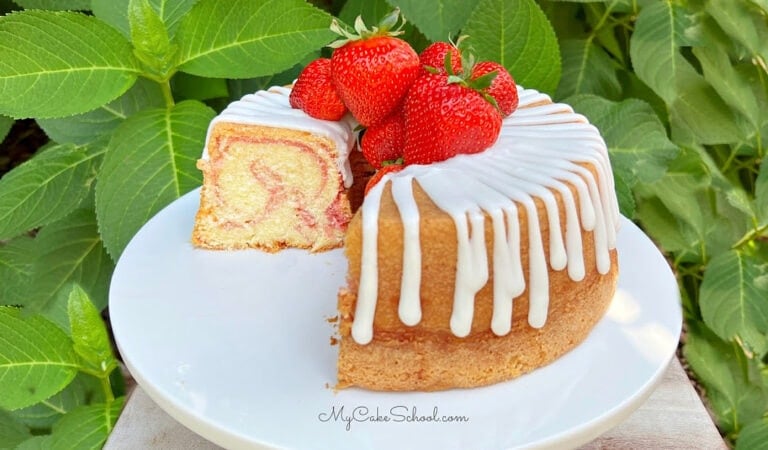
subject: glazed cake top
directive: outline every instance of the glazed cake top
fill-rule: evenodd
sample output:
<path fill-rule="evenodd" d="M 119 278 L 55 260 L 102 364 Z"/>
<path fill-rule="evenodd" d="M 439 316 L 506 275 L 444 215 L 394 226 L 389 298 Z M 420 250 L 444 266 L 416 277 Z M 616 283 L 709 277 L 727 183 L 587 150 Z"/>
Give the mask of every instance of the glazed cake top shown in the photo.
<path fill-rule="evenodd" d="M 506 335 L 511 329 L 513 299 L 528 289 L 530 298 L 529 325 L 538 328 L 546 323 L 549 299 L 549 268 L 566 271 L 575 282 L 585 277 L 581 230 L 593 231 L 598 272 L 605 275 L 611 268 L 610 250 L 615 248 L 620 215 L 607 148 L 598 130 L 568 105 L 553 103 L 547 95 L 518 86 L 519 108 L 504 120 L 499 138 L 493 146 L 481 153 L 457 156 L 431 165 L 409 165 L 401 171 L 385 175 L 369 192 L 362 206 L 363 233 L 361 275 L 352 334 L 356 343 L 365 344 L 372 340 L 378 288 L 377 245 L 379 208 L 384 187 L 390 184 L 393 198 L 402 218 L 404 231 L 403 274 L 399 307 L 400 320 L 407 325 L 416 325 L 420 322 L 421 245 L 419 238 L 419 211 L 413 194 L 413 181 L 417 182 L 434 203 L 453 218 L 457 232 L 458 255 L 455 291 L 450 327 L 454 335 L 464 337 L 471 332 L 475 295 L 489 280 L 484 212 L 491 216 L 494 240 L 492 269 L 494 273 L 492 331 L 498 335 Z M 526 209 L 528 220 L 529 274 L 523 274 L 520 253 L 519 205 Z M 544 244 L 534 197 L 545 204 L 550 240 Z M 554 191 L 563 198 L 565 216 L 562 223 Z M 596 176 L 584 166 L 584 162 L 593 166 Z M 545 258 L 545 245 L 549 246 L 549 259 Z M 568 185 L 575 187 L 576 199 Z"/>

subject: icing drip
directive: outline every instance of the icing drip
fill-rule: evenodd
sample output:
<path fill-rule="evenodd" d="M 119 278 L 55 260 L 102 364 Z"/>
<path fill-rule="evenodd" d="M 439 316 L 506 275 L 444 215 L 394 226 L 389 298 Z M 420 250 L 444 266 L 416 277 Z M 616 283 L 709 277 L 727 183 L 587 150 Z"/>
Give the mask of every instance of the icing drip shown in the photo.
<path fill-rule="evenodd" d="M 549 269 L 566 270 L 572 280 L 581 281 L 586 274 L 581 229 L 594 232 L 596 268 L 603 275 L 611 269 L 610 250 L 615 248 L 619 214 L 607 148 L 598 130 L 567 105 L 551 103 L 550 97 L 535 91 L 518 88 L 520 109 L 504 120 L 499 138 L 492 147 L 479 154 L 462 155 L 431 165 L 412 165 L 399 172 L 387 174 L 368 194 L 362 207 L 363 239 L 360 283 L 352 335 L 357 343 L 370 343 L 378 289 L 377 249 L 379 208 L 384 187 L 389 184 L 404 227 L 403 271 L 399 315 L 405 325 L 416 325 L 420 320 L 421 251 L 419 237 L 419 215 L 412 186 L 416 182 L 437 206 L 452 217 L 457 231 L 457 268 L 450 328 L 457 337 L 465 337 L 471 332 L 475 295 L 490 279 L 485 241 L 485 213 L 490 217 L 493 237 L 493 310 L 491 329 L 497 336 L 510 333 L 514 299 L 528 288 L 530 303 L 527 322 L 538 329 L 546 324 L 549 302 Z M 521 236 L 518 207 L 525 209 L 528 232 L 528 278 L 523 274 L 520 248 Z M 545 207 L 549 232 L 547 260 L 535 198 Z M 563 202 L 564 221 L 562 221 L 554 192 L 558 192 Z M 581 164 L 592 164 L 596 177 Z"/>
<path fill-rule="evenodd" d="M 352 173 L 349 161 L 349 150 L 355 147 L 355 135 L 352 130 L 356 127 L 349 115 L 340 121 L 329 121 L 314 119 L 302 111 L 291 107 L 289 102 L 290 88 L 282 87 L 272 87 L 268 89 L 245 95 L 239 100 L 231 103 L 210 123 L 206 140 L 206 146 L 203 151 L 202 159 L 208 159 L 208 153 L 207 144 L 212 130 L 215 124 L 220 122 L 267 126 L 304 131 L 325 136 L 334 142 L 337 155 L 337 165 L 342 177 L 345 187 L 349 188 L 352 184 Z"/>

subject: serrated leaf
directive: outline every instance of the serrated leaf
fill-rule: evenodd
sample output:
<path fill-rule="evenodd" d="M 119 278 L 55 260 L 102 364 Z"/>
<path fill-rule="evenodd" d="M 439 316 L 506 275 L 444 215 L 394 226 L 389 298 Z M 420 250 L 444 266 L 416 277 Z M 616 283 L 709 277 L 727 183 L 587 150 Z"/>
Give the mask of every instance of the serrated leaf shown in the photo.
<path fill-rule="evenodd" d="M 693 139 L 690 143 L 711 144 L 727 144 L 741 141 L 744 137 L 741 129 L 737 126 L 734 113 L 714 89 L 699 75 L 695 73 L 679 75 L 678 81 L 679 85 L 677 96 L 670 105 L 670 120 L 673 138 L 678 142 Z"/>
<path fill-rule="evenodd" d="M 183 19 L 177 31 L 176 39 L 180 46 L 180 70 L 197 76 L 220 78 L 249 78 L 266 75 L 284 70 L 294 65 L 310 52 L 317 50 L 332 41 L 335 36 L 330 30 L 331 16 L 301 0 L 267 0 L 260 2 L 244 0 L 235 0 L 224 2 L 213 0 L 200 0 Z"/>
<path fill-rule="evenodd" d="M 682 263 L 698 263 L 701 259 L 701 249 L 699 236 L 686 230 L 691 226 L 677 218 L 657 196 L 642 199 L 637 206 L 637 217 L 646 231 L 653 239 L 656 244 L 667 254 L 675 253 L 675 262 Z"/>
<path fill-rule="evenodd" d="M 70 143 L 78 145 L 84 145 L 111 133 L 126 118 L 141 110 L 164 106 L 163 95 L 159 84 L 141 77 L 128 91 L 117 99 L 92 111 L 78 115 L 55 119 L 38 119 L 37 122 L 50 138 L 59 143 Z"/>
<path fill-rule="evenodd" d="M 194 101 L 185 101 L 170 109 L 156 109 L 142 112 L 128 119 L 116 130 L 99 176 L 96 190 L 99 225 L 105 244 L 111 255 L 117 259 L 131 238 L 143 224 L 163 207 L 200 184 L 201 175 L 195 164 L 201 154 L 208 125 L 216 113 L 201 103 Z"/>
<path fill-rule="evenodd" d="M 750 51 L 751 56 L 764 55 L 768 55 L 765 46 L 765 39 L 757 28 L 762 26 L 764 34 L 766 25 L 764 16 L 762 17 L 744 0 L 709 0 L 706 4 L 705 10 L 720 26 L 728 35 L 734 38 Z"/>
<path fill-rule="evenodd" d="M 50 445 L 51 450 L 68 449 L 76 448 L 85 450 L 90 449 L 96 450 L 101 449 L 118 418 L 124 404 L 124 398 L 118 398 L 113 402 L 79 407 L 67 414 L 58 422 L 54 425 Z"/>
<path fill-rule="evenodd" d="M 593 43 L 591 39 L 570 39 L 561 42 L 561 52 L 563 61 L 562 76 L 555 98 L 563 98 L 578 94 L 594 94 L 609 98 L 617 98 L 621 92 L 621 87 L 617 75 L 617 65 L 604 50 Z"/>
<path fill-rule="evenodd" d="M 756 385 L 752 384 L 745 374 L 754 370 L 755 361 L 745 360 L 742 351 L 734 344 L 725 343 L 699 322 L 689 322 L 685 346 L 683 350 L 685 357 L 700 381 L 705 387 L 712 406 L 719 420 L 718 426 L 726 433 L 730 433 L 740 428 L 742 422 L 748 422 L 760 418 L 768 401 L 768 393 Z"/>
<path fill-rule="evenodd" d="M 29 10 L 0 17 L 0 112 L 13 117 L 33 117 L 48 118 L 83 113 L 103 105 L 116 98 L 127 90 L 135 81 L 138 74 L 138 68 L 129 43 L 111 27 L 93 17 L 73 12 L 57 12 Z"/>
<path fill-rule="evenodd" d="M 721 339 L 730 340 L 738 337 L 751 349 L 763 347 L 768 329 L 768 302 L 765 301 L 768 296 L 768 288 L 756 282 L 759 277 L 765 274 L 765 268 L 746 254 L 739 251 L 735 250 L 715 256 L 707 265 L 700 291 L 700 307 L 704 321 Z"/>
<path fill-rule="evenodd" d="M 406 19 L 411 22 L 431 41 L 446 41 L 450 38 L 455 38 L 460 30 L 465 24 L 469 16 L 480 0 L 441 0 L 437 2 L 426 2 L 419 0 L 387 0 L 392 6 L 399 7 Z"/>
<path fill-rule="evenodd" d="M 130 0 L 128 10 L 129 23 L 131 31 L 131 39 L 134 49 L 134 55 L 142 62 L 143 66 L 149 73 L 154 74 L 160 79 L 166 79 L 173 71 L 178 46 L 170 42 L 169 33 L 161 17 L 148 0 Z"/>
<path fill-rule="evenodd" d="M 0 409 L 0 448 L 7 449 L 14 448 L 22 442 L 32 437 L 30 430 L 23 424 L 18 421 L 8 412 Z"/>
<path fill-rule="evenodd" d="M 628 99 L 621 102 L 613 102 L 594 95 L 581 95 L 565 99 L 578 112 L 588 117 L 591 123 L 600 129 L 608 147 L 614 171 L 618 173 L 632 186 L 637 181 L 651 183 L 660 179 L 664 174 L 670 161 L 676 157 L 679 151 L 676 145 L 667 138 L 665 130 L 655 113 L 647 103 L 634 99 Z M 629 128 L 625 125 L 629 123 L 633 125 Z"/>
<path fill-rule="evenodd" d="M 629 218 L 635 217 L 636 204 L 632 190 L 630 186 L 620 174 L 614 174 L 616 192 L 621 214 Z"/>
<path fill-rule="evenodd" d="M 23 300 L 20 296 L 21 290 L 31 273 L 31 269 L 32 259 L 30 250 L 34 242 L 32 238 L 28 236 L 21 236 L 12 240 L 0 244 L 0 281 L 0 305 L 20 305 Z"/>
<path fill-rule="evenodd" d="M 662 98 L 668 103 L 672 103 L 677 96 L 678 80 L 681 74 L 695 73 L 694 69 L 686 59 L 680 54 L 679 48 L 690 43 L 684 34 L 691 24 L 690 17 L 680 6 L 671 2 L 657 1 L 647 7 L 641 9 L 635 24 L 635 29 L 630 40 L 630 57 L 637 76 L 657 93 Z"/>
<path fill-rule="evenodd" d="M 66 388 L 57 394 L 34 405 L 13 412 L 12 417 L 17 421 L 33 429 L 48 429 L 64 415 L 80 406 L 105 401 L 104 390 L 100 380 L 94 376 L 79 372 L 73 380 Z"/>
<path fill-rule="evenodd" d="M 128 16 L 128 10 L 129 0 L 92 0 L 92 9 L 95 16 L 109 24 L 122 33 L 126 38 L 130 38 L 130 28 Z M 162 19 L 168 31 L 170 37 L 173 37 L 181 19 L 187 14 L 198 0 L 149 0 L 151 4 Z"/>
<path fill-rule="evenodd" d="M 79 286 L 75 284 L 69 294 L 67 308 L 70 325 L 70 331 L 75 351 L 89 367 L 102 373 L 106 376 L 116 367 L 117 363 L 113 355 L 109 337 L 103 321 L 99 312 L 93 304 L 84 290 Z"/>
<path fill-rule="evenodd" d="M 736 443 L 735 450 L 765 450 L 768 446 L 768 417 L 766 418 L 762 418 L 751 422 L 741 429 Z"/>
<path fill-rule="evenodd" d="M 76 10 L 85 11 L 90 10 L 90 0 L 13 0 L 13 2 L 26 9 L 60 10 L 58 11 L 69 10 Z"/>
<path fill-rule="evenodd" d="M 22 320 L 19 309 L 10 307 L 0 307 L 0 379 L 4 387 L 0 394 L 0 408 L 14 410 L 30 406 L 59 392 L 74 378 L 78 370 L 77 356 L 72 347 L 72 342 L 61 329 L 46 319 L 36 315 Z"/>
<path fill-rule="evenodd" d="M 80 205 L 87 195 L 95 175 L 94 165 L 104 149 L 80 147 L 69 144 L 54 146 L 11 171 L 0 180 L 0 239 L 7 239 L 37 227 L 48 224 L 65 216 Z"/>
<path fill-rule="evenodd" d="M 554 93 L 561 77 L 561 59 L 556 35 L 545 15 L 534 0 L 481 0 L 468 20 L 463 32 L 471 37 L 468 42 L 475 51 L 478 60 L 486 60 L 497 61 L 507 68 L 517 83 L 528 88 L 535 88 L 543 92 Z"/>
<path fill-rule="evenodd" d="M 705 79 L 720 95 L 726 103 L 744 116 L 752 126 L 752 130 L 758 130 L 760 125 L 761 111 L 756 99 L 753 94 L 749 81 L 743 72 L 737 71 L 731 64 L 729 56 L 724 48 L 712 46 L 694 48 L 693 52 L 701 64 Z"/>
<path fill-rule="evenodd" d="M 84 288 L 98 309 L 103 309 L 107 304 L 107 291 L 114 264 L 105 251 L 97 227 L 94 212 L 90 210 L 78 209 L 66 218 L 43 227 L 37 236 L 32 250 L 35 257 L 31 269 L 31 273 L 24 291 L 25 305 L 30 311 L 43 312 L 64 330 L 69 328 L 66 306 L 68 292 L 60 292 L 62 288 L 77 283 Z"/>

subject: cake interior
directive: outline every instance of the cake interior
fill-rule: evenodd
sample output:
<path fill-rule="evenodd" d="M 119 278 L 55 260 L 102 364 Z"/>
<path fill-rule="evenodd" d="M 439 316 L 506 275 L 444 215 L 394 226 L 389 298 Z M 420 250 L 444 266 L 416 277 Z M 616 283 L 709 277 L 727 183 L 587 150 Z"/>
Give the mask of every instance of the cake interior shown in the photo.
<path fill-rule="evenodd" d="M 217 249 L 258 248 L 273 252 L 286 247 L 302 248 L 318 251 L 340 246 L 351 215 L 351 211 L 337 163 L 338 157 L 334 142 L 324 136 L 300 130 L 222 122 L 215 124 L 209 134 L 208 157 L 200 160 L 197 165 L 204 175 L 201 203 L 193 233 L 193 243 L 201 247 Z"/>

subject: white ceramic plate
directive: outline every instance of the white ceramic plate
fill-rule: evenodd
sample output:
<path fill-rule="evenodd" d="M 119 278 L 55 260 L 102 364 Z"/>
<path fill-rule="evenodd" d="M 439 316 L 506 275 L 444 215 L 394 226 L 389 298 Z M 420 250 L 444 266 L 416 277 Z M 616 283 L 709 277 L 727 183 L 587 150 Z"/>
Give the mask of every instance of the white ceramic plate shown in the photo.
<path fill-rule="evenodd" d="M 194 190 L 169 206 L 146 224 L 127 247 L 116 268 L 110 291 L 110 316 L 120 351 L 133 376 L 148 394 L 175 419 L 211 441 L 228 448 L 363 449 L 445 449 L 558 448 L 573 447 L 588 442 L 622 421 L 647 398 L 661 377 L 677 346 L 682 321 L 677 284 L 667 264 L 650 240 L 630 222 L 623 218 L 619 239 L 620 271 L 619 287 L 609 311 L 583 344 L 548 366 L 517 379 L 485 388 L 427 393 L 380 393 L 354 389 L 334 392 L 337 347 L 329 344 L 335 329 L 327 320 L 335 315 L 337 290 L 345 280 L 346 262 L 340 250 L 313 255 L 292 249 L 271 255 L 257 251 L 222 252 L 193 249 L 189 240 L 200 193 Z"/>

